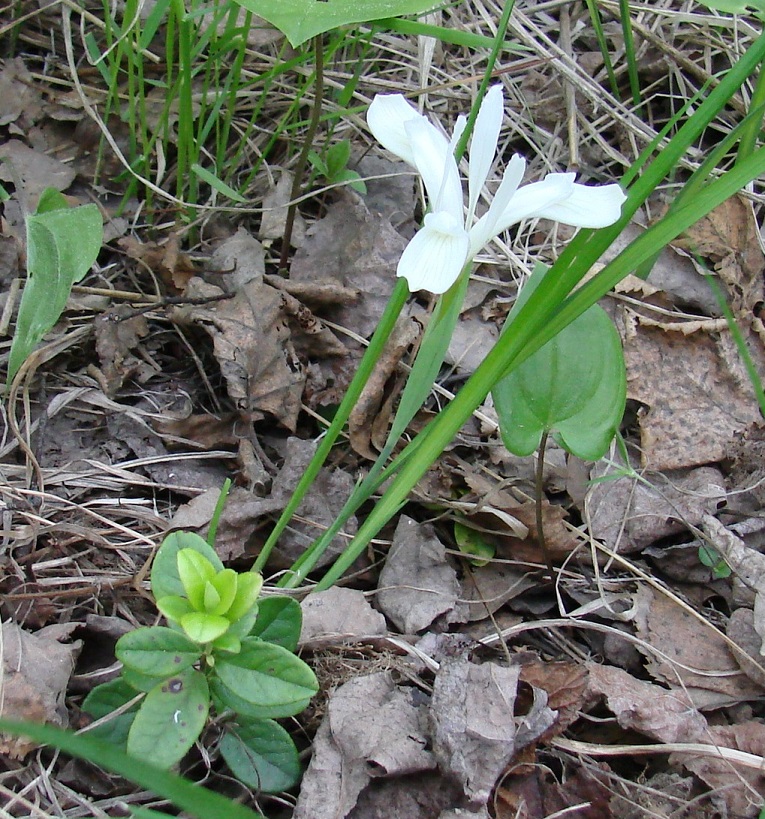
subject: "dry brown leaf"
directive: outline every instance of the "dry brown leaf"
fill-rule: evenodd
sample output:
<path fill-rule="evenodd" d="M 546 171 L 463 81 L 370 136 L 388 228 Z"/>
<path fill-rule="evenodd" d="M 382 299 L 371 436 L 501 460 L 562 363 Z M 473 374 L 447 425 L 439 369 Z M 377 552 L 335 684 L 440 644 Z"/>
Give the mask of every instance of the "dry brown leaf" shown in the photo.
<path fill-rule="evenodd" d="M 399 390 L 386 389 L 389 380 L 394 374 L 399 364 L 421 332 L 421 325 L 414 318 L 405 318 L 397 323 L 363 390 L 348 419 L 350 442 L 354 450 L 359 454 L 371 460 L 375 460 L 387 437 L 388 424 L 392 410 L 392 402 Z"/>
<path fill-rule="evenodd" d="M 636 594 L 636 618 L 639 636 L 660 654 L 638 646 L 647 658 L 646 668 L 653 677 L 667 684 L 674 690 L 684 690 L 695 707 L 702 710 L 759 698 L 763 691 L 742 673 L 723 636 L 670 599 L 646 587 L 641 587 Z"/>
<path fill-rule="evenodd" d="M 380 608 L 386 616 L 390 618 L 403 633 L 411 634 L 426 628 L 440 615 L 453 609 L 459 595 L 459 586 L 455 570 L 448 562 L 444 545 L 438 540 L 432 527 L 402 515 L 399 520 L 387 558 L 379 579 L 377 601 Z"/>
<path fill-rule="evenodd" d="M 96 350 L 101 363 L 101 371 L 104 377 L 103 385 L 108 396 L 113 397 L 128 378 L 135 376 L 141 384 L 156 372 L 142 359 L 135 356 L 132 352 L 149 333 L 149 325 L 144 315 L 135 313 L 130 307 L 122 306 L 100 314 L 94 321 Z"/>
<path fill-rule="evenodd" d="M 199 324 L 213 339 L 214 351 L 231 398 L 239 408 L 262 418 L 270 415 L 290 431 L 295 430 L 305 378 L 302 366 L 294 351 L 284 313 L 282 295 L 264 283 L 253 280 L 248 282 L 231 298 L 204 306 L 185 307 L 173 312 L 176 316 Z M 223 293 L 220 289 L 194 277 L 187 287 L 186 296 L 197 299 L 218 297 Z"/>
<path fill-rule="evenodd" d="M 343 819 L 356 803 L 360 793 L 376 777 L 392 777 L 429 771 L 435 768 L 435 760 L 427 749 L 424 714 L 416 704 L 413 689 L 397 687 L 387 671 L 353 679 L 336 689 L 330 697 L 326 715 L 313 742 L 313 756 L 304 776 L 293 819 Z"/>
<path fill-rule="evenodd" d="M 339 200 L 329 208 L 325 217 L 314 224 L 308 231 L 305 244 L 296 253 L 290 269 L 290 278 L 293 282 L 304 283 L 332 278 L 341 286 L 357 289 L 360 295 L 358 300 L 350 307 L 340 304 L 326 312 L 326 317 L 364 338 L 368 338 L 376 328 L 394 286 L 396 265 L 406 243 L 388 222 L 369 212 L 361 199 L 346 191 Z"/>
<path fill-rule="evenodd" d="M 583 665 L 565 661 L 555 662 L 546 662 L 536 658 L 529 662 L 524 662 L 521 668 L 520 681 L 533 687 L 544 690 L 547 695 L 547 706 L 556 712 L 555 723 L 537 739 L 539 743 L 544 743 L 554 736 L 563 732 L 579 717 L 579 713 L 584 703 L 588 679 L 588 669 Z"/>
<path fill-rule="evenodd" d="M 609 464 L 604 461 L 594 465 L 591 474 L 592 483 L 585 498 L 591 534 L 622 554 L 631 554 L 639 551 L 660 539 L 687 531 L 688 525 L 699 525 L 703 516 L 716 511 L 721 501 L 725 500 L 724 477 L 720 471 L 711 467 L 701 467 L 688 472 L 676 472 L 652 477 L 653 486 L 646 482 L 629 476 L 618 477 L 622 468 L 618 460 Z"/>
<path fill-rule="evenodd" d="M 714 547 L 723 557 L 730 568 L 755 594 L 753 625 L 762 642 L 760 650 L 761 657 L 765 663 L 765 556 L 755 549 L 749 547 L 738 537 L 715 518 L 708 514 L 703 521 L 703 527 L 708 534 Z"/>
<path fill-rule="evenodd" d="M 167 239 L 161 242 L 152 241 L 142 242 L 132 236 L 127 236 L 121 239 L 117 243 L 131 259 L 137 261 L 151 270 L 171 293 L 183 293 L 189 281 L 197 273 L 194 263 L 188 255 L 180 250 L 180 240 L 177 233 L 171 233 Z"/>
<path fill-rule="evenodd" d="M 754 682 L 760 685 L 765 691 L 765 661 L 761 653 L 762 639 L 755 629 L 755 616 L 753 610 L 746 608 L 737 608 L 732 612 L 727 624 L 726 635 L 739 647 L 740 651 L 734 651 L 734 655 L 742 671 Z"/>
<path fill-rule="evenodd" d="M 535 741 L 554 723 L 555 713 L 546 706 L 546 696 L 538 689 L 534 689 L 534 703 L 522 718 L 513 717 L 521 666 L 506 667 L 491 663 L 477 665 L 465 659 L 444 659 L 441 664 L 434 683 L 431 705 L 431 715 L 433 751 L 442 770 L 460 782 L 470 803 L 486 804 L 495 783 L 519 750 Z"/>
<path fill-rule="evenodd" d="M 673 754 L 670 761 L 681 764 L 697 776 L 719 795 L 727 807 L 730 816 L 754 819 L 765 804 L 765 766 L 759 772 L 750 768 L 736 767 L 727 759 L 704 756 L 693 757 L 686 754 Z M 765 758 L 765 724 L 753 720 L 733 725 L 713 726 L 709 728 L 707 742 Z"/>
<path fill-rule="evenodd" d="M 587 666 L 589 672 L 588 693 L 603 697 L 622 728 L 634 730 L 660 742 L 671 743 L 700 741 L 707 727 L 707 720 L 690 702 L 682 690 L 669 691 L 656 685 L 636 678 L 622 669 L 590 662 Z"/>
<path fill-rule="evenodd" d="M 81 647 L 81 641 L 67 644 L 59 641 L 68 636 L 74 626 L 48 626 L 33 634 L 10 622 L 2 625 L 2 681 L 0 705 L 0 715 L 8 719 L 47 723 L 65 727 L 68 723 L 64 699 L 75 661 Z M 25 737 L 13 737 L 0 733 L 0 752 L 19 759 L 38 746 Z"/>
<path fill-rule="evenodd" d="M 700 330 L 689 335 L 659 326 L 647 326 L 636 314 L 628 315 L 625 349 L 628 383 L 628 397 L 644 404 L 648 409 L 640 418 L 642 464 L 653 469 L 675 469 L 719 461 L 724 457 L 726 445 L 736 430 L 742 429 L 759 417 L 759 410 L 743 365 L 731 345 L 728 331 L 713 334 Z"/>
<path fill-rule="evenodd" d="M 261 224 L 259 232 L 259 238 L 265 240 L 274 240 L 281 239 L 284 235 L 289 204 L 291 200 L 294 175 L 291 171 L 282 170 L 277 183 L 263 198 Z M 302 215 L 296 210 L 290 243 L 292 247 L 300 248 L 305 243 L 306 224 Z"/>
<path fill-rule="evenodd" d="M 538 581 L 534 572 L 524 572 L 502 563 L 492 562 L 482 567 L 463 566 L 463 578 L 460 584 L 461 590 L 454 610 L 445 617 L 446 623 L 466 623 L 483 620 L 498 610 L 506 603 L 537 585 Z"/>
<path fill-rule="evenodd" d="M 34 211 L 40 194 L 47 188 L 52 187 L 60 191 L 66 190 L 74 181 L 76 174 L 72 167 L 46 154 L 29 147 L 19 140 L 11 139 L 0 146 L 0 156 L 4 157 L 0 165 L 0 180 L 22 186 L 19 195 L 25 197 L 25 205 L 30 212 Z"/>
<path fill-rule="evenodd" d="M 325 591 L 312 593 L 300 603 L 303 616 L 301 634 L 301 645 L 329 637 L 364 637 L 387 634 L 387 627 L 385 618 L 380 612 L 373 610 L 362 591 L 335 586 Z"/>
<path fill-rule="evenodd" d="M 25 128 L 31 125 L 40 115 L 43 107 L 41 94 L 34 83 L 31 75 L 24 62 L 20 57 L 5 59 L 3 68 L 0 72 L 0 127 L 5 127 L 23 117 Z"/>

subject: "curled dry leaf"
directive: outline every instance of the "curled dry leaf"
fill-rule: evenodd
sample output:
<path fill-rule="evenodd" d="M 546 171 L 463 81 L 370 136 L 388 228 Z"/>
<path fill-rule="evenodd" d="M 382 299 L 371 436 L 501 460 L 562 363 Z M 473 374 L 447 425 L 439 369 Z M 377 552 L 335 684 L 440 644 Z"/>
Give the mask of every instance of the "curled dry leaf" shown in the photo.
<path fill-rule="evenodd" d="M 405 516 L 401 516 L 394 535 L 392 544 L 379 580 L 378 605 L 403 633 L 411 634 L 426 628 L 440 615 L 453 609 L 459 594 L 459 585 L 455 570 L 448 562 L 444 545 L 439 541 L 431 527 L 417 522 Z"/>
<path fill-rule="evenodd" d="M 67 713 L 64 703 L 64 698 L 77 656 L 81 647 L 81 641 L 69 644 L 59 642 L 60 638 L 68 636 L 69 627 L 49 626 L 33 634 L 10 622 L 2 625 L 2 686 L 1 715 L 7 719 L 51 723 L 58 726 L 67 726 Z M 11 737 L 1 734 L 0 739 L 0 752 L 16 758 L 21 758 L 38 746 L 24 737 Z"/>

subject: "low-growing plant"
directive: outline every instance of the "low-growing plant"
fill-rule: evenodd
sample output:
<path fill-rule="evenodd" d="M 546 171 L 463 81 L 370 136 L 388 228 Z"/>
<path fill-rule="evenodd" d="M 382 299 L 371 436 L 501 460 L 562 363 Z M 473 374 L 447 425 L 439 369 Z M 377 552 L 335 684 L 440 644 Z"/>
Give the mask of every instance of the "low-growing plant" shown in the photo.
<path fill-rule="evenodd" d="M 319 687 L 310 667 L 294 654 L 300 633 L 301 613 L 298 603 L 286 596 L 261 597 L 262 576 L 251 571 L 239 572 L 225 568 L 211 545 L 197 534 L 176 531 L 164 539 L 156 555 L 151 574 L 151 589 L 158 608 L 169 625 L 138 628 L 122 636 L 116 645 L 116 655 L 123 665 L 121 676 L 92 690 L 83 703 L 83 709 L 99 721 L 89 733 L 126 749 L 128 753 L 158 767 L 168 768 L 181 760 L 209 724 L 220 730 L 219 751 L 233 774 L 246 785 L 269 793 L 284 790 L 297 783 L 301 771 L 297 750 L 288 732 L 276 720 L 302 712 Z"/>

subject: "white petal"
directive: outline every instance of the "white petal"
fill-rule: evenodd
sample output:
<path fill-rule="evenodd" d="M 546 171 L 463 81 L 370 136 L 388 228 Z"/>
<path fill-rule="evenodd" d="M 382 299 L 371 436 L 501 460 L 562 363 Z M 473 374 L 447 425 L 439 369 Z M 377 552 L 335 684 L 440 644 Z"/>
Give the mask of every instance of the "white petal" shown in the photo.
<path fill-rule="evenodd" d="M 450 213 L 437 212 L 426 215 L 423 228 L 417 233 L 406 247 L 398 265 L 397 274 L 406 278 L 410 291 L 426 290 L 435 294 L 442 294 L 455 282 L 466 262 L 469 239 L 460 222 L 455 220 Z"/>
<path fill-rule="evenodd" d="M 517 154 L 512 157 L 505 170 L 502 181 L 493 199 L 487 212 L 470 230 L 470 257 L 472 258 L 493 238 L 503 229 L 496 226 L 503 214 L 509 207 L 511 201 L 516 194 L 525 172 L 526 164 L 525 159 Z"/>
<path fill-rule="evenodd" d="M 589 186 L 581 184 L 574 184 L 572 193 L 564 200 L 544 208 L 534 215 L 581 228 L 601 228 L 612 224 L 620 218 L 622 205 L 627 197 L 619 185 Z"/>
<path fill-rule="evenodd" d="M 367 114 L 367 122 L 370 130 L 374 136 L 384 147 L 413 167 L 415 163 L 409 138 L 405 128 L 405 123 L 414 120 L 425 120 L 401 94 L 393 95 L 377 95 L 370 104 Z"/>
<path fill-rule="evenodd" d="M 498 139 L 503 119 L 503 93 L 500 85 L 491 87 L 483 100 L 476 120 L 471 142 L 469 157 L 469 194 L 468 219 L 472 219 L 479 196 L 489 174 L 496 152 Z"/>
<path fill-rule="evenodd" d="M 411 143 L 415 166 L 422 177 L 432 211 L 446 211 L 463 224 L 463 194 L 457 166 L 447 140 L 437 129 L 423 118 L 406 122 L 405 127 Z"/>
<path fill-rule="evenodd" d="M 575 173 L 551 173 L 541 181 L 524 186 L 518 189 L 505 208 L 497 215 L 494 227 L 494 236 L 513 225 L 526 218 L 545 215 L 546 210 L 564 201 L 573 193 Z"/>

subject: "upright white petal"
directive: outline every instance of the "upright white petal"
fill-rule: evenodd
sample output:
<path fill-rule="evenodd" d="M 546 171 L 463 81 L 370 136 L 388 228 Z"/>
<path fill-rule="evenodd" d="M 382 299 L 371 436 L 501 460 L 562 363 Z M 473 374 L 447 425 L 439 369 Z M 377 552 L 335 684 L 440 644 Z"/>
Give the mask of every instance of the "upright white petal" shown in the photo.
<path fill-rule="evenodd" d="M 503 229 L 496 227 L 504 212 L 508 209 L 513 198 L 516 194 L 525 172 L 526 164 L 525 159 L 517 154 L 512 157 L 505 170 L 502 181 L 493 199 L 487 212 L 470 230 L 470 254 L 472 258 L 492 239 Z"/>
<path fill-rule="evenodd" d="M 458 169 L 448 142 L 443 134 L 423 118 L 407 122 L 405 126 L 412 148 L 416 167 L 423 180 L 428 196 L 430 206 L 433 210 L 446 211 L 461 222 L 463 221 L 463 194 Z"/>
<path fill-rule="evenodd" d="M 469 157 L 469 175 L 468 179 L 469 189 L 468 219 L 472 220 L 477 202 L 494 160 L 503 117 L 503 94 L 501 86 L 497 85 L 489 89 L 480 107 L 472 136 Z"/>
<path fill-rule="evenodd" d="M 563 200 L 541 209 L 534 215 L 577 227 L 598 229 L 612 224 L 620 218 L 622 205 L 627 197 L 619 185 L 589 186 L 576 183 L 570 195 Z"/>
<path fill-rule="evenodd" d="M 387 149 L 410 165 L 415 166 L 415 160 L 410 141 L 405 126 L 408 121 L 425 119 L 415 109 L 400 93 L 391 95 L 377 95 L 370 104 L 367 114 L 367 123 L 374 137 Z"/>
<path fill-rule="evenodd" d="M 437 212 L 426 215 L 423 228 L 418 232 L 406 247 L 398 264 L 397 275 L 406 278 L 410 292 L 425 290 L 435 294 L 444 293 L 457 279 L 468 258 L 469 239 L 460 221 L 455 220 L 451 214 L 443 212 Z"/>

